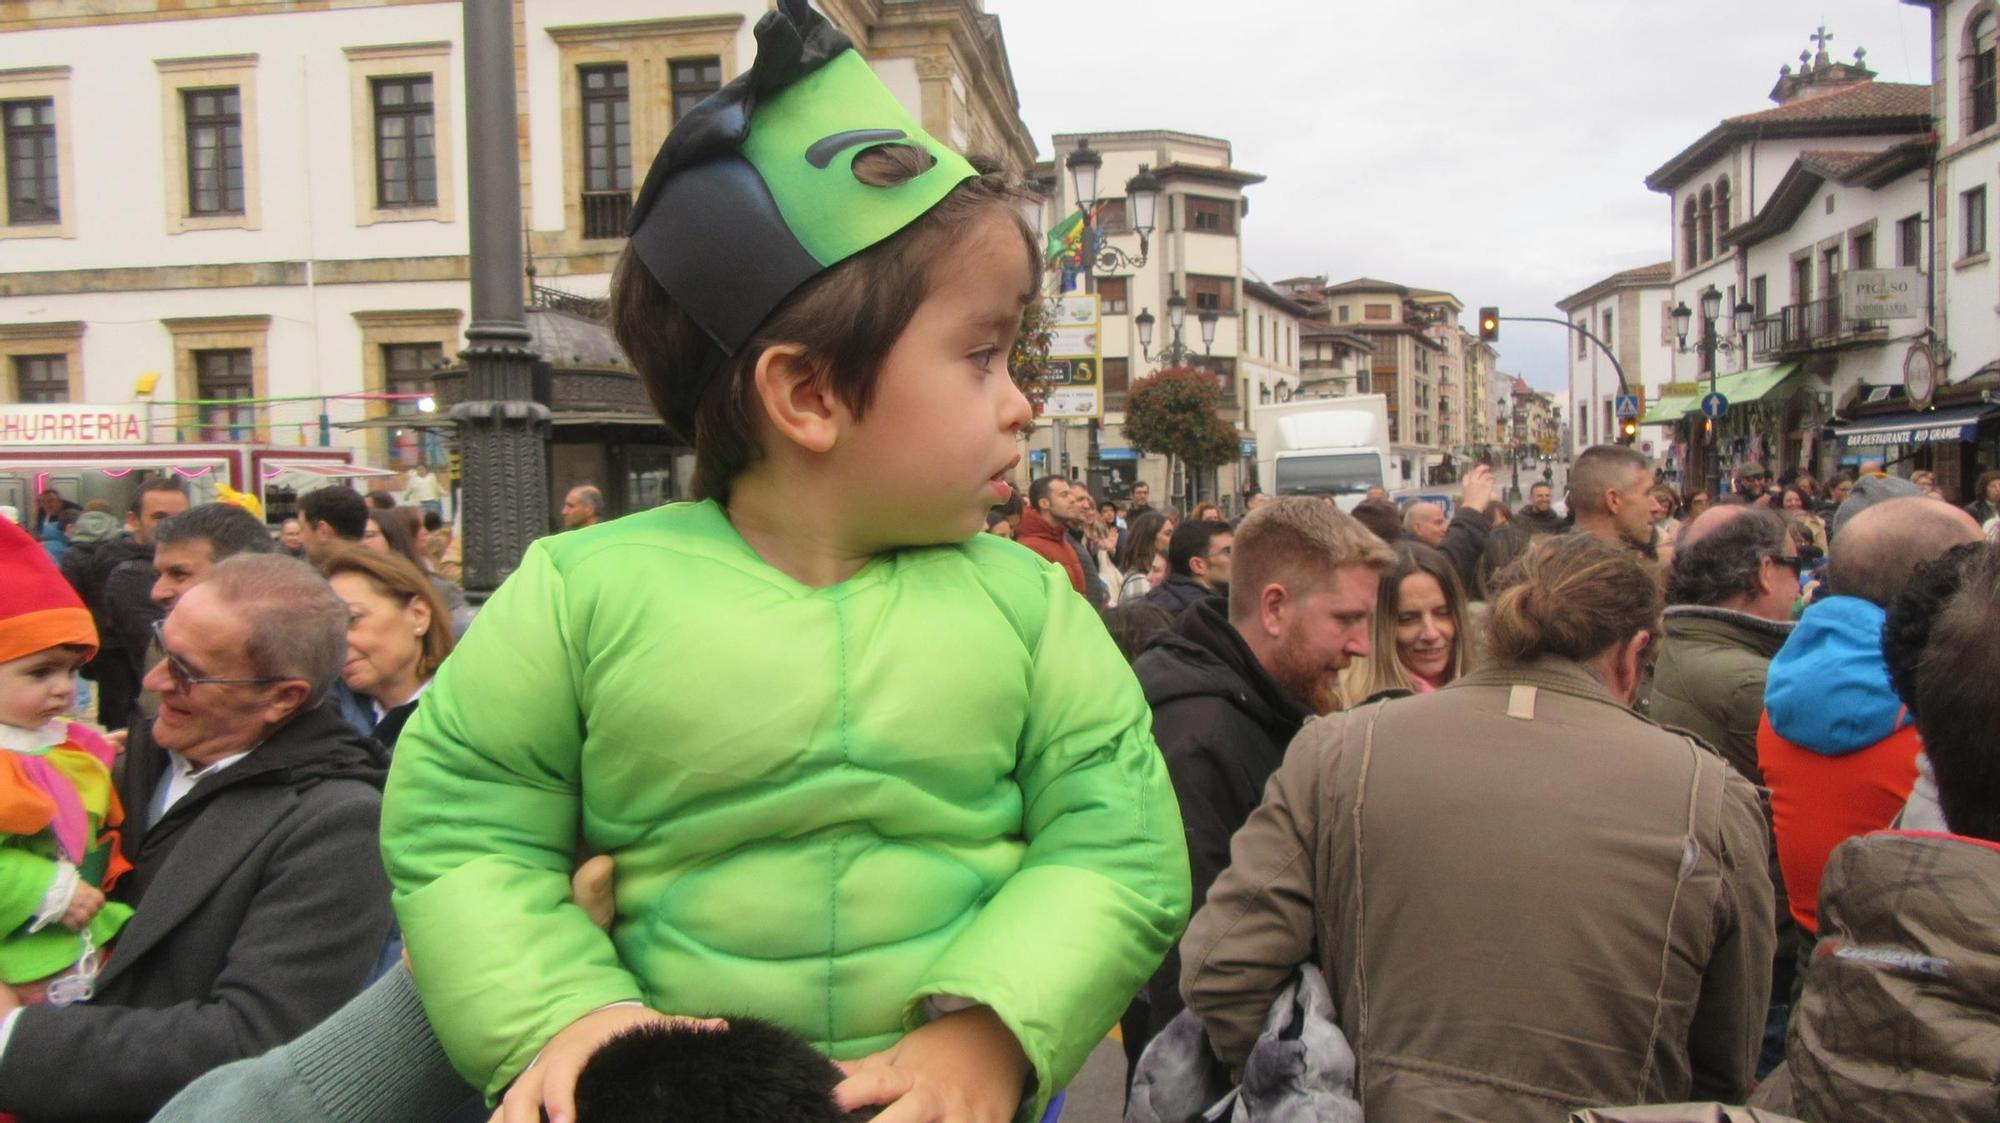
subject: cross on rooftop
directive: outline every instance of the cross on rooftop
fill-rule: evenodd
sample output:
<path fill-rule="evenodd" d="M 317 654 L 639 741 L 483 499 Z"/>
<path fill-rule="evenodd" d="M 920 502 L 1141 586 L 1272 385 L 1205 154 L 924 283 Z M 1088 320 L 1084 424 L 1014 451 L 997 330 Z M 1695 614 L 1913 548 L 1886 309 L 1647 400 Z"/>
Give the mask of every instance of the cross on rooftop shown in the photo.
<path fill-rule="evenodd" d="M 1834 37 L 1833 33 L 1828 32 L 1822 22 L 1814 34 L 1808 37 L 1817 44 L 1820 53 L 1824 53 L 1827 45 Z"/>

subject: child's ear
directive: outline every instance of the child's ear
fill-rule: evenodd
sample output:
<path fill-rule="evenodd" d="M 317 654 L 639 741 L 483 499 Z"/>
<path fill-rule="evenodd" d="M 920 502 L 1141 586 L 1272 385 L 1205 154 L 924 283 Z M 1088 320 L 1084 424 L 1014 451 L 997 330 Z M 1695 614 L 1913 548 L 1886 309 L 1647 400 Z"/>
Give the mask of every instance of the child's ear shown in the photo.
<path fill-rule="evenodd" d="M 756 396 L 773 428 L 781 435 L 805 451 L 822 454 L 832 450 L 848 414 L 807 358 L 803 346 L 782 345 L 768 348 L 759 357 L 752 372 Z"/>

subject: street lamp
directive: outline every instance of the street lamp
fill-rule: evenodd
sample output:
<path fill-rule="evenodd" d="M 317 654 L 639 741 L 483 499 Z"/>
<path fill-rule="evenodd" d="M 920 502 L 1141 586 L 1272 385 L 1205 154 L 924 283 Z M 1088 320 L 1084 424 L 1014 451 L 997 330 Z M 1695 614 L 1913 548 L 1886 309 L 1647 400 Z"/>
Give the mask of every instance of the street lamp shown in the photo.
<path fill-rule="evenodd" d="M 1168 321 L 1172 339 L 1157 355 L 1150 350 L 1157 318 L 1147 309 L 1143 309 L 1134 321 L 1143 357 L 1149 362 L 1158 362 L 1168 366 L 1185 366 L 1194 352 L 1182 340 L 1188 301 L 1176 289 L 1167 301 Z M 1218 313 L 1210 308 L 1197 312 L 1198 330 L 1202 339 L 1204 356 L 1211 353 L 1219 319 Z"/>
<path fill-rule="evenodd" d="M 1127 225 L 1140 238 L 1140 252 L 1136 257 L 1108 244 L 1092 248 L 1093 212 L 1098 201 L 1098 181 L 1103 161 L 1101 155 L 1089 147 L 1087 138 L 1082 140 L 1064 161 L 1071 177 L 1073 192 L 1083 218 L 1082 242 L 1085 271 L 1107 272 L 1119 268 L 1136 269 L 1144 266 L 1148 256 L 1150 235 L 1154 230 L 1162 181 L 1144 165 L 1126 182 Z"/>
<path fill-rule="evenodd" d="M 1709 379 L 1709 393 L 1716 393 L 1717 368 L 1716 352 L 1741 351 L 1747 359 L 1749 352 L 1749 336 L 1754 326 L 1755 308 L 1747 299 L 1739 302 L 1732 311 L 1731 338 L 1720 338 L 1717 332 L 1717 321 L 1721 315 L 1723 298 L 1719 290 L 1711 286 L 1700 295 L 1702 333 L 1693 348 L 1689 347 L 1688 338 L 1694 314 L 1684 301 L 1677 303 L 1671 314 L 1675 328 L 1678 349 L 1682 354 L 1697 350 Z M 1712 493 L 1719 489 L 1719 461 L 1710 449 L 1708 485 Z M 1714 427 L 1712 418 L 1705 418 L 1703 430 L 1712 436 Z"/>
<path fill-rule="evenodd" d="M 1154 231 L 1162 183 L 1144 163 L 1126 183 L 1126 226 L 1139 237 L 1139 253 L 1134 256 L 1107 242 L 1097 245 L 1093 230 L 1103 158 L 1083 137 L 1065 159 L 1082 222 L 1080 263 L 1087 282 L 1093 273 L 1123 269 L 1135 271 L 1147 264 L 1150 234 Z M 1100 470 L 1098 436 L 1101 420 L 1092 417 L 1088 429 L 1087 473 L 1094 478 Z M 1056 456 L 1054 468 L 1061 475 L 1066 449 L 1063 421 L 1060 417 L 1054 419 Z M 1144 316 L 1142 339 L 1150 334 L 1152 320 L 1149 313 Z"/>

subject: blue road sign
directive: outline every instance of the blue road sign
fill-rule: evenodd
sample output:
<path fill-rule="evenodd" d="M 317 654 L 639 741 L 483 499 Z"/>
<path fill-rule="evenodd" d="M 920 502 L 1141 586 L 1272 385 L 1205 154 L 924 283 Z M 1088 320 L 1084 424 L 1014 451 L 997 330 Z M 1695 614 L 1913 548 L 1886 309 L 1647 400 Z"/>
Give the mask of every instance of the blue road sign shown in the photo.
<path fill-rule="evenodd" d="M 1637 395 L 1626 394 L 1615 396 L 1615 415 L 1621 419 L 1629 419 L 1636 418 L 1640 415 L 1639 400 Z"/>
<path fill-rule="evenodd" d="M 1712 420 L 1720 420 L 1725 416 L 1728 406 L 1727 399 L 1718 392 L 1711 392 L 1703 397 L 1700 404 L 1700 410 L 1704 416 Z"/>

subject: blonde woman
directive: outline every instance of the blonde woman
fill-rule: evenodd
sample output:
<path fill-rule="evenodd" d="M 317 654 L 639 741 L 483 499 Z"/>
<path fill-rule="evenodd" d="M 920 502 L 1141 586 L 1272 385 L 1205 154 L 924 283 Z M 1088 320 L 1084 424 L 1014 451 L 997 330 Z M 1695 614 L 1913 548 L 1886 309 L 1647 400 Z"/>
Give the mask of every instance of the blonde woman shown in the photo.
<path fill-rule="evenodd" d="M 1395 544 L 1396 563 L 1382 574 L 1371 630 L 1371 654 L 1350 664 L 1340 677 L 1343 706 L 1350 709 L 1386 692 L 1428 694 L 1462 676 L 1472 663 L 1466 599 L 1451 563 L 1440 551 L 1407 539 Z"/>

